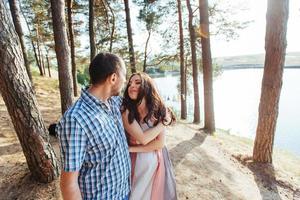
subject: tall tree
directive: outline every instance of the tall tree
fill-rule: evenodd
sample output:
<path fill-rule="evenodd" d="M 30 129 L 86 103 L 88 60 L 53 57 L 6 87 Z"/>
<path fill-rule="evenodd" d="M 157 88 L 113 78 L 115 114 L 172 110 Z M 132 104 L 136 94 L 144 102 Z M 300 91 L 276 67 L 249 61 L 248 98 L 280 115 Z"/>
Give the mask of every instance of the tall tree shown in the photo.
<path fill-rule="evenodd" d="M 208 10 L 208 1 L 206 0 L 199 0 L 200 24 L 200 35 L 201 39 L 202 57 L 203 75 L 204 97 L 204 129 L 206 129 L 209 133 L 213 133 L 215 130 L 214 108 L 213 97 L 213 74 L 211 54 L 210 43 L 209 19 Z"/>
<path fill-rule="evenodd" d="M 44 64 L 42 59 L 43 57 L 41 49 L 40 41 L 40 37 L 41 37 L 39 33 L 39 24 L 36 24 L 36 38 L 37 46 L 38 58 L 41 68 L 42 74 L 40 75 L 44 76 L 45 75 Z"/>
<path fill-rule="evenodd" d="M 72 72 L 73 84 L 74 96 L 78 96 L 77 79 L 76 68 L 75 51 L 75 47 L 74 34 L 73 25 L 72 12 L 73 0 L 67 0 L 67 8 L 68 22 L 69 38 L 70 44 L 71 56 Z"/>
<path fill-rule="evenodd" d="M 64 0 L 51 0 L 51 7 L 53 24 L 53 28 L 55 44 L 55 48 L 58 66 L 59 84 L 61 99 L 61 110 L 63 114 L 73 102 L 73 88 L 71 72 L 70 53 L 66 29 L 64 6 Z"/>
<path fill-rule="evenodd" d="M 200 123 L 200 109 L 199 96 L 198 77 L 197 57 L 196 52 L 196 37 L 195 30 L 193 24 L 193 12 L 191 7 L 190 0 L 186 0 L 186 2 L 188 10 L 189 20 L 188 24 L 190 36 L 190 42 L 192 61 L 192 74 L 193 78 L 194 94 L 194 118 L 193 122 L 196 123 Z"/>
<path fill-rule="evenodd" d="M 37 49 L 34 42 L 32 38 L 33 38 L 33 36 L 30 29 L 29 24 L 29 23 L 26 16 L 22 10 L 21 8 L 21 12 L 25 21 L 27 28 L 29 32 L 29 36 L 30 40 L 33 50 L 36 63 L 36 66 L 37 64 L 41 77 L 43 74 L 42 69 L 40 64 L 39 61 L 37 53 Z"/>
<path fill-rule="evenodd" d="M 186 99 L 187 95 L 186 84 L 186 78 L 184 56 L 184 43 L 183 28 L 182 21 L 181 0 L 177 0 L 178 19 L 179 29 L 179 37 L 180 55 L 180 83 L 181 109 L 181 119 L 186 119 L 187 117 L 187 103 Z"/>
<path fill-rule="evenodd" d="M 45 71 L 46 59 L 46 54 L 45 50 L 47 45 L 51 51 L 54 50 L 54 42 L 52 24 L 51 20 L 51 15 L 48 14 L 50 10 L 50 1 L 41 1 L 23 0 L 19 0 L 22 2 L 21 9 L 28 28 L 29 36 L 29 40 L 30 38 L 32 44 L 36 59 L 37 66 L 39 67 L 40 73 L 42 75 L 46 75 Z"/>
<path fill-rule="evenodd" d="M 24 61 L 24 62 L 28 76 L 29 76 L 30 81 L 32 81 L 32 77 L 29 64 L 27 57 L 26 48 L 24 43 L 23 32 L 20 19 L 20 12 L 19 7 L 17 4 L 17 0 L 9 0 L 9 3 L 12 16 L 13 21 L 15 28 L 16 31 L 19 37 L 22 50 Z"/>
<path fill-rule="evenodd" d="M 9 13 L 2 0 L 0 2 L 0 91 L 5 103 L 24 153 L 29 169 L 35 179 L 41 182 L 49 182 L 55 179 L 59 173 L 59 169 L 55 153 L 49 142 L 49 136 L 40 112 L 37 106 L 37 103 L 31 83 L 27 75 L 24 75 L 27 73 L 24 64 L 23 55 L 20 46 L 19 39 L 13 27 L 13 24 L 9 17 Z"/>
<path fill-rule="evenodd" d="M 89 0 L 89 30 L 90 46 L 90 60 L 91 60 L 95 57 L 96 53 L 96 45 L 95 38 L 94 21 L 94 0 Z"/>
<path fill-rule="evenodd" d="M 136 66 L 134 48 L 133 44 L 132 31 L 131 23 L 130 12 L 129 2 L 128 0 L 124 0 L 125 9 L 126 17 L 127 33 L 129 49 L 130 64 L 131 68 L 131 72 L 134 73 L 136 72 Z"/>
<path fill-rule="evenodd" d="M 144 73 L 146 71 L 148 55 L 148 50 L 150 39 L 157 26 L 161 24 L 161 18 L 163 14 L 163 7 L 160 6 L 159 1 L 151 1 L 145 0 L 147 1 L 141 0 L 136 0 L 136 2 L 139 6 L 143 6 L 139 13 L 138 19 L 144 22 L 145 24 L 148 36 L 147 35 L 146 43 L 144 49 L 144 56 L 143 69 Z"/>
<path fill-rule="evenodd" d="M 46 53 L 46 58 L 47 62 L 48 74 L 51 79 L 51 72 L 50 68 L 49 55 L 47 51 Z"/>
<path fill-rule="evenodd" d="M 278 114 L 279 101 L 282 84 L 283 67 L 284 65 L 286 48 L 287 44 L 286 39 L 287 25 L 289 9 L 289 0 L 268 0 L 268 5 L 266 19 L 266 26 L 265 47 L 266 51 L 261 93 L 259 108 L 258 126 L 257 126 L 255 142 L 253 152 L 253 160 L 257 162 L 266 162 L 271 163 L 272 161 L 273 144 Z"/>
<path fill-rule="evenodd" d="M 108 1 L 106 2 L 111 14 L 111 17 L 112 15 L 110 22 L 111 20 L 112 25 L 110 33 L 110 39 L 109 52 L 112 52 L 112 48 L 113 44 L 115 31 L 116 21 L 114 11 L 111 6 L 109 2 Z"/>

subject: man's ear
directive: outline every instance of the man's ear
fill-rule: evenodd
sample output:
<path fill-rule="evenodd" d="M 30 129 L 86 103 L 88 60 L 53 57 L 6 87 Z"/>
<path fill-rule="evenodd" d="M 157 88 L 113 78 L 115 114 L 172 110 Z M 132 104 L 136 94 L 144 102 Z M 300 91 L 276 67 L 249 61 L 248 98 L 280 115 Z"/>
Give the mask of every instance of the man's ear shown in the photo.
<path fill-rule="evenodd" d="M 113 83 L 115 83 L 117 79 L 117 77 L 116 73 L 113 73 L 110 78 L 110 82 Z"/>

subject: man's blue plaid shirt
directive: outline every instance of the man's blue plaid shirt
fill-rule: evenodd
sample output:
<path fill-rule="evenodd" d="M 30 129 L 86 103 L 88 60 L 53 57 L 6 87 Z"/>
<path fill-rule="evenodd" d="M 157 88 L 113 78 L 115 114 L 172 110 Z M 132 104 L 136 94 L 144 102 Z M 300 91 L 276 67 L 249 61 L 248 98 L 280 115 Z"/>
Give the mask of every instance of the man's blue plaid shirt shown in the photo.
<path fill-rule="evenodd" d="M 129 193 L 130 189 L 129 181 L 130 177 L 130 158 L 125 134 L 120 111 L 121 97 L 111 97 L 108 101 L 110 108 L 103 102 L 94 97 L 86 89 L 82 91 L 81 97 L 77 101 L 64 115 L 58 124 L 57 131 L 59 136 L 62 161 L 64 171 L 69 172 L 79 171 L 79 177 L 78 181 L 81 192 L 84 199 L 90 199 L 121 200 Z"/>

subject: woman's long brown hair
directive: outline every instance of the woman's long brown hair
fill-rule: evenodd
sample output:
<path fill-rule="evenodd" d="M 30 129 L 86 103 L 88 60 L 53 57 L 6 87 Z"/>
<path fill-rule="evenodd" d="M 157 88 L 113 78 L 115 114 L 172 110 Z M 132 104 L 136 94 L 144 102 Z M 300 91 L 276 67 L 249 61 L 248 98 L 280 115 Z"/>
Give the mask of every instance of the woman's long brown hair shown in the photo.
<path fill-rule="evenodd" d="M 128 118 L 130 125 L 134 119 L 138 122 L 143 121 L 148 124 L 149 120 L 156 119 L 153 125 L 157 125 L 161 121 L 165 125 L 169 125 L 176 121 L 175 115 L 169 108 L 172 120 L 169 124 L 165 124 L 164 120 L 166 116 L 167 109 L 162 100 L 158 92 L 152 79 L 147 74 L 142 72 L 133 73 L 129 79 L 128 83 L 125 90 L 124 95 L 121 112 L 129 111 Z M 129 97 L 128 93 L 128 89 L 130 85 L 130 81 L 134 75 L 139 75 L 141 79 L 141 83 L 138 94 L 137 99 L 133 100 Z M 145 96 L 146 106 L 148 110 L 148 113 L 144 119 L 140 119 L 140 116 L 137 109 Z"/>

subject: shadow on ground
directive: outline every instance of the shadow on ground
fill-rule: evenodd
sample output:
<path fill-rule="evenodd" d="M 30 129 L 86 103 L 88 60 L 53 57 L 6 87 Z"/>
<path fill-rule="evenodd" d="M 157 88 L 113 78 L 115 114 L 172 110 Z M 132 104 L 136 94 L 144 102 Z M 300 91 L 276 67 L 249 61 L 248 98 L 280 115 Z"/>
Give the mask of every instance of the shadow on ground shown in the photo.
<path fill-rule="evenodd" d="M 243 199 L 240 195 L 235 193 L 226 183 L 224 183 L 221 177 L 216 176 L 216 172 L 221 174 L 227 179 L 232 180 L 232 175 L 230 171 L 222 167 L 222 164 L 215 158 L 210 155 L 208 155 L 205 149 L 201 147 L 208 135 L 202 131 L 198 130 L 191 139 L 183 141 L 179 143 L 174 147 L 170 149 L 170 153 L 173 165 L 177 174 L 180 174 L 181 179 L 177 180 L 177 186 L 179 199 L 192 199 L 196 198 L 207 199 Z M 195 196 L 190 196 L 191 193 Z"/>

